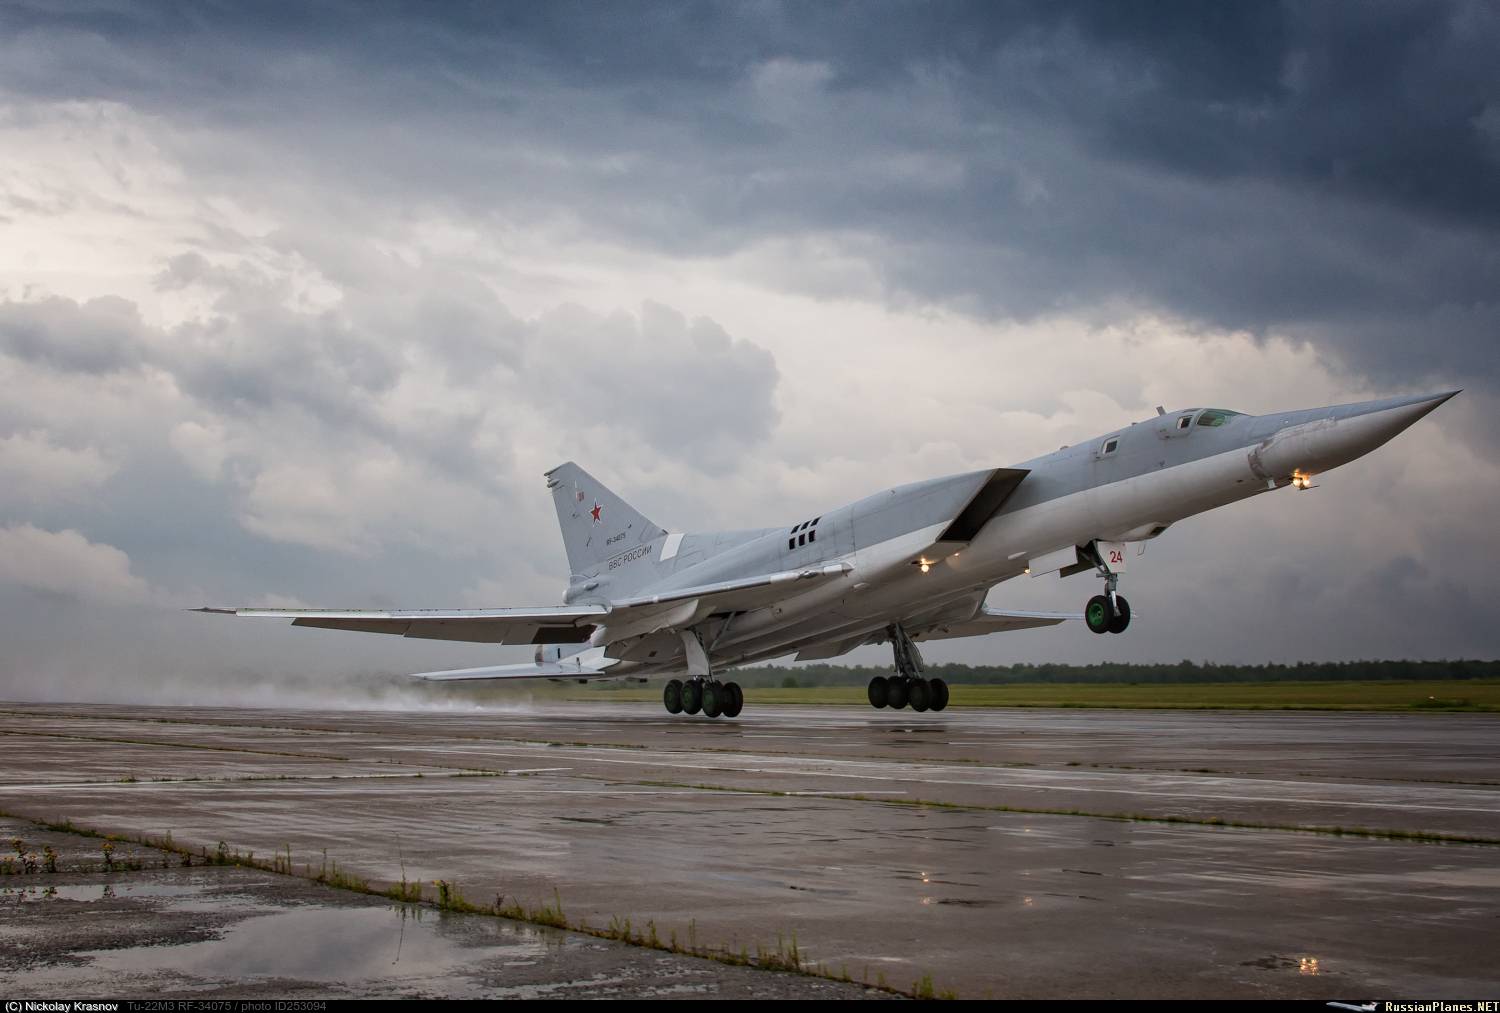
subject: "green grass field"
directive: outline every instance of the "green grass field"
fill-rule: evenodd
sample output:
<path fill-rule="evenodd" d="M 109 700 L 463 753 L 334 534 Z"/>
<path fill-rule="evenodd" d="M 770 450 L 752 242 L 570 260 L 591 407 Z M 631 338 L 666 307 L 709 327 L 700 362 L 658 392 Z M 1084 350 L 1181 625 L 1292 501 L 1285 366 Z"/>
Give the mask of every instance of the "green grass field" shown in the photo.
<path fill-rule="evenodd" d="M 1500 680 L 1370 681 L 1222 683 L 953 685 L 950 707 L 1052 707 L 1292 709 L 1390 711 L 1500 711 Z M 750 701 L 766 704 L 834 704 L 867 706 L 864 687 L 758 688 L 745 691 Z M 660 683 L 623 688 L 573 686 L 565 692 L 565 699 L 599 701 L 660 701 Z"/>

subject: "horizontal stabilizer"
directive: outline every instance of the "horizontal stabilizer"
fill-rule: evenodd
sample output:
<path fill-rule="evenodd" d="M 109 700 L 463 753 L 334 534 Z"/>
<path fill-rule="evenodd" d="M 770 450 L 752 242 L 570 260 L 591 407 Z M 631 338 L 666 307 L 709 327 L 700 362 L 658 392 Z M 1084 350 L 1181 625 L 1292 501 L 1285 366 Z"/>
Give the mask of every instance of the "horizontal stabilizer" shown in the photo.
<path fill-rule="evenodd" d="M 604 677 L 606 667 L 614 662 L 609 659 L 595 656 L 593 665 L 581 659 L 582 655 L 558 660 L 412 674 L 411 679 L 428 682 L 471 682 L 545 678 L 550 679 L 586 679 Z"/>

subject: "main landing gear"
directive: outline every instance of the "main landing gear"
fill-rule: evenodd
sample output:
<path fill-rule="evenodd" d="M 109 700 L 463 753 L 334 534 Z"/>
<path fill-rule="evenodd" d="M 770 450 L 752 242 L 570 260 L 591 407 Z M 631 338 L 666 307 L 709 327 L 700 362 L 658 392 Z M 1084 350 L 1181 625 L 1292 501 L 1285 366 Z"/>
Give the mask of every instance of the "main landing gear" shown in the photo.
<path fill-rule="evenodd" d="M 893 646 L 897 674 L 891 677 L 877 676 L 870 681 L 866 694 L 871 705 L 878 709 L 886 707 L 901 709 L 909 705 L 915 711 L 942 711 L 949 703 L 949 691 L 946 682 L 939 678 L 927 679 L 922 676 L 922 661 L 916 646 L 900 625 L 893 625 L 887 628 L 887 634 Z"/>
<path fill-rule="evenodd" d="M 741 713 L 744 700 L 741 688 L 734 682 L 720 682 L 713 676 L 709 657 L 698 629 L 679 630 L 689 677 L 686 681 L 674 679 L 668 682 L 663 692 L 663 701 L 668 713 L 704 714 L 708 718 L 724 717 L 735 718 Z"/>
<path fill-rule="evenodd" d="M 701 677 L 692 677 L 685 681 L 674 679 L 667 683 L 663 692 L 663 700 L 666 710 L 671 714 L 685 713 L 692 715 L 700 712 L 708 718 L 724 717 L 735 718 L 741 713 L 744 701 L 743 692 L 736 682 L 721 682 Z"/>
<path fill-rule="evenodd" d="M 1106 581 L 1106 593 L 1091 597 L 1085 607 L 1084 616 L 1086 624 L 1091 631 L 1097 634 L 1111 633 L 1120 634 L 1129 626 L 1131 615 L 1130 605 L 1125 597 L 1117 593 L 1119 574 L 1101 555 L 1096 546 L 1095 555 L 1100 574 Z"/>

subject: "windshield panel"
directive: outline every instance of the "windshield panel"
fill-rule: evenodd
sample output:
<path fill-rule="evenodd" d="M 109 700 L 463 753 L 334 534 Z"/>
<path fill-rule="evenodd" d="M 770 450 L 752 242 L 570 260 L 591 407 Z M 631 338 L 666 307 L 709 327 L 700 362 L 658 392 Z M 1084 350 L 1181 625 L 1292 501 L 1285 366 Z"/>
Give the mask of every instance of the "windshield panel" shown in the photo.
<path fill-rule="evenodd" d="M 1224 425 L 1232 418 L 1241 416 L 1243 414 L 1232 410 L 1216 409 L 1206 409 L 1199 416 L 1197 422 L 1198 426 L 1216 427 Z"/>

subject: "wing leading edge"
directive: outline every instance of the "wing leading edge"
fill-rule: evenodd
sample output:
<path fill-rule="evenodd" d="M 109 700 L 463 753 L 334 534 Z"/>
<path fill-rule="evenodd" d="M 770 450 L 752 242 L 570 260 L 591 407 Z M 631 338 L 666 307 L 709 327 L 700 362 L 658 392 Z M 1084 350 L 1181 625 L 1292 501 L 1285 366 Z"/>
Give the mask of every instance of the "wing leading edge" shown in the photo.
<path fill-rule="evenodd" d="M 796 570 L 781 571 L 744 578 L 629 597 L 607 605 L 595 604 L 468 610 L 314 610 L 204 607 L 193 611 L 249 617 L 291 619 L 294 626 L 378 633 L 425 639 L 519 645 L 571 644 L 588 642 L 599 625 L 630 634 L 677 627 L 685 617 L 701 618 L 704 613 L 754 608 L 846 574 L 852 569 L 846 562 Z"/>
<path fill-rule="evenodd" d="M 963 621 L 938 623 L 921 632 L 912 634 L 912 640 L 919 641 L 977 636 L 998 632 L 1042 627 L 1056 625 L 1066 621 L 1083 619 L 1082 613 L 996 610 L 983 607 L 973 618 Z"/>
<path fill-rule="evenodd" d="M 610 611 L 600 604 L 546 608 L 514 608 L 465 610 L 298 610 L 254 608 L 203 608 L 195 611 L 251 617 L 291 619 L 295 626 L 406 636 L 412 638 L 518 645 L 583 643 L 588 640 L 594 623 Z"/>
<path fill-rule="evenodd" d="M 976 615 L 961 621 L 943 621 L 908 627 L 911 639 L 917 641 L 979 636 L 1000 632 L 1049 626 L 1083 618 L 1082 613 L 998 610 L 982 608 Z M 883 629 L 858 634 L 854 636 L 810 644 L 801 648 L 795 656 L 796 661 L 826 660 L 841 656 L 859 647 L 884 641 L 886 635 Z"/>

